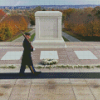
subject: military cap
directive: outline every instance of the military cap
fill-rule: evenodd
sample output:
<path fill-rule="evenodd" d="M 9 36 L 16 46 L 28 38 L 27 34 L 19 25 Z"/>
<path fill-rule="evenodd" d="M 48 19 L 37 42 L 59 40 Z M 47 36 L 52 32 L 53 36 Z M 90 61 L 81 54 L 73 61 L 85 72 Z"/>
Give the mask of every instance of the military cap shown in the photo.
<path fill-rule="evenodd" d="M 25 35 L 30 35 L 30 33 L 26 32 Z"/>

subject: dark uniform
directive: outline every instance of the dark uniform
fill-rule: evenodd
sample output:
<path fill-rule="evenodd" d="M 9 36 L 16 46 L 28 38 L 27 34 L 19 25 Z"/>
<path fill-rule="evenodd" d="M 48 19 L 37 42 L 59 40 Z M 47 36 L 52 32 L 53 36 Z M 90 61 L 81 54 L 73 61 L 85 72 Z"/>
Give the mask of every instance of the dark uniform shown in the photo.
<path fill-rule="evenodd" d="M 31 52 L 33 51 L 33 47 L 32 49 L 31 46 L 29 42 L 28 42 L 26 38 L 25 38 L 23 42 L 24 51 L 23 52 L 22 61 L 20 71 L 20 73 L 24 74 L 24 72 L 27 64 L 30 69 L 32 73 L 36 72 L 33 65 L 32 61 Z M 27 33 L 26 34 L 27 36 Z"/>

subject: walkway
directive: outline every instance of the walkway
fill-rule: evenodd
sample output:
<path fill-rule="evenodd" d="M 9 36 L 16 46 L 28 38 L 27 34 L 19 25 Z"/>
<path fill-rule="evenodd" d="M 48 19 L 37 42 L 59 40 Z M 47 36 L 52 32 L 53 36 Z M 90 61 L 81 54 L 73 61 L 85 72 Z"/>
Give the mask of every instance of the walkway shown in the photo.
<path fill-rule="evenodd" d="M 57 68 L 53 68 L 49 69 L 45 68 L 39 69 L 36 68 L 36 71 L 40 71 L 42 72 L 39 76 L 35 76 L 31 74 L 30 75 L 30 70 L 27 68 L 25 71 L 25 77 L 19 77 L 19 74 L 18 74 L 20 70 L 21 59 L 19 60 L 1 60 L 1 59 L 7 52 L 12 51 L 23 51 L 22 42 L 0 42 L 0 66 L 9 64 L 14 65 L 16 65 L 17 68 L 13 69 L 6 69 L 0 68 L 0 100 L 100 100 L 100 73 L 100 68 L 93 68 L 89 69 L 81 68 L 75 69 Z M 67 64 L 71 65 L 82 64 L 80 65 L 99 64 L 100 66 L 100 43 L 98 42 L 66 42 L 67 47 L 65 50 L 64 48 L 60 49 L 36 49 L 32 54 L 33 61 L 34 65 L 38 64 L 40 61 L 40 51 L 53 51 L 53 50 L 58 52 L 59 60 L 59 64 Z M 78 59 L 78 58 L 74 51 L 85 51 L 88 50 L 92 52 L 98 59 Z M 91 73 L 86 73 L 86 72 L 90 72 Z M 95 79 L 93 79 L 94 76 Z M 96 79 L 98 77 L 99 79 Z"/>
<path fill-rule="evenodd" d="M 77 64 L 84 65 L 94 65 L 92 64 L 97 65 L 99 64 L 100 66 L 100 42 L 66 42 L 67 48 L 57 48 L 59 49 L 55 48 L 54 49 L 52 48 L 47 48 L 49 49 L 43 48 L 36 48 L 34 52 L 32 52 L 32 55 L 34 63 L 34 64 L 38 65 L 41 60 L 40 61 L 41 51 L 56 51 L 58 55 L 59 60 L 58 64 L 62 64 L 77 65 Z M 6 55 L 7 52 L 11 51 L 15 51 L 15 53 L 21 51 L 21 52 L 23 51 L 22 42 L 0 42 L 0 64 L 20 64 L 21 62 L 21 58 L 18 60 L 1 60 L 1 58 L 5 55 Z M 81 51 L 81 55 L 80 53 Z"/>
<path fill-rule="evenodd" d="M 62 32 L 62 36 L 63 36 L 71 42 L 81 42 L 81 41 L 72 36 L 67 34 L 64 32 Z"/>
<path fill-rule="evenodd" d="M 39 69 L 36 68 L 36 71 L 40 71 L 42 72 L 39 76 L 35 76 L 31 74 L 30 75 L 30 70 L 27 68 L 25 71 L 25 77 L 19 77 L 20 66 L 21 62 L 21 57 L 20 60 L 1 60 L 1 59 L 7 52 L 12 51 L 23 51 L 22 42 L 18 42 L 20 41 L 16 42 L 0 42 L 0 66 L 5 65 L 11 64 L 12 65 L 16 65 L 16 68 L 14 69 L 6 69 L 0 68 L 0 100 L 100 100 L 100 72 L 100 68 L 93 68 L 89 69 L 81 68 L 75 69 L 57 68 L 53 68 L 49 69 L 45 68 Z M 32 57 L 34 65 L 35 65 L 39 64 L 41 51 L 57 51 L 59 59 L 59 63 L 57 64 L 64 64 L 75 65 L 79 64 L 84 65 L 100 65 L 100 43 L 98 42 L 66 42 L 67 48 L 55 49 L 51 48 L 47 49 L 37 49 L 32 53 Z M 92 52 L 98 59 L 79 59 L 75 51 L 87 51 L 87 50 Z M 80 55 L 85 57 L 84 52 L 83 55 Z M 89 57 L 89 54 L 87 54 L 88 56 L 86 57 Z M 97 76 L 99 79 L 96 79 Z M 92 58 L 91 54 L 90 57 L 91 58 Z M 14 55 L 9 55 L 12 56 Z"/>
<path fill-rule="evenodd" d="M 27 68 L 25 71 L 25 77 L 19 77 L 18 75 L 20 68 L 21 67 L 17 67 L 17 69 L 0 69 L 0 79 L 2 75 L 5 78 L 1 79 L 0 80 L 0 100 L 100 100 L 100 79 L 93 79 L 85 78 L 87 79 L 81 78 L 82 79 L 68 78 L 60 78 L 60 76 L 65 73 L 65 74 L 69 74 L 71 71 L 72 73 L 69 77 L 76 73 L 77 72 L 84 72 L 88 71 L 93 72 L 100 72 L 100 68 L 99 70 L 97 69 L 67 69 L 59 68 L 45 69 L 47 68 L 41 69 L 35 69 L 38 71 L 42 70 L 41 71 L 42 73 L 38 76 L 37 77 L 33 75 L 30 74 L 30 70 Z M 54 78 L 55 76 L 58 72 L 60 75 L 58 76 L 59 78 Z M 41 79 L 39 78 L 44 76 L 49 78 L 43 78 Z M 53 78 L 50 78 L 50 76 L 53 77 Z"/>

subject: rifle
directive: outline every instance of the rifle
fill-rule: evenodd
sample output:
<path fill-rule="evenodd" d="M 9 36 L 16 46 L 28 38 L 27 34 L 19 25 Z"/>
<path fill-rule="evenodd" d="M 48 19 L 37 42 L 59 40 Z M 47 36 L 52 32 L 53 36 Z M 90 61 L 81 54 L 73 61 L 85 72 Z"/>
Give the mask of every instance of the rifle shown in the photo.
<path fill-rule="evenodd" d="M 20 29 L 15 25 L 19 30 L 20 31 L 21 31 L 23 35 L 27 40 L 30 44 L 32 49 L 33 47 L 28 39 Z"/>

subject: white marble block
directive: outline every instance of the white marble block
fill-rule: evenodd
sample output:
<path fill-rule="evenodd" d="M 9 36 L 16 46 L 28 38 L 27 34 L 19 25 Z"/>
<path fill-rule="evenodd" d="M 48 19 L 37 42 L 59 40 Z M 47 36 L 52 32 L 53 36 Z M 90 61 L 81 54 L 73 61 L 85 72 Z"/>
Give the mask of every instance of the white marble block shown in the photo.
<path fill-rule="evenodd" d="M 81 59 L 99 59 L 90 51 L 74 51 L 78 58 Z"/>
<path fill-rule="evenodd" d="M 36 24 L 35 26 L 36 30 L 35 28 L 35 33 L 36 37 L 35 35 L 35 40 L 33 42 L 33 47 L 38 48 L 65 48 L 66 46 L 66 45 L 62 37 L 62 13 L 59 11 L 37 11 L 35 14 L 35 24 Z"/>
<path fill-rule="evenodd" d="M 3 60 L 20 60 L 21 57 L 23 52 L 21 51 L 9 51 L 0 59 Z"/>
<path fill-rule="evenodd" d="M 40 58 L 41 59 L 59 59 L 58 56 L 58 55 L 57 51 L 41 51 Z"/>

